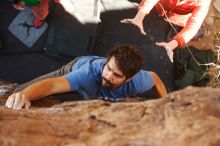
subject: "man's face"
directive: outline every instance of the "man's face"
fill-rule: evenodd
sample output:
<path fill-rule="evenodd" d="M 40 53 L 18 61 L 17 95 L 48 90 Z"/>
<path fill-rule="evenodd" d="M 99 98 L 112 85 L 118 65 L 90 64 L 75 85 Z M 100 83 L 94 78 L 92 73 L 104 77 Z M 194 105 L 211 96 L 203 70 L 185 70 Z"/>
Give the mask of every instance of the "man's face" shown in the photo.
<path fill-rule="evenodd" d="M 117 66 L 115 61 L 115 57 L 111 57 L 109 61 L 108 61 L 104 67 L 102 74 L 102 79 L 101 83 L 103 87 L 110 88 L 114 88 L 118 87 L 126 81 L 126 77 L 122 72 Z"/>

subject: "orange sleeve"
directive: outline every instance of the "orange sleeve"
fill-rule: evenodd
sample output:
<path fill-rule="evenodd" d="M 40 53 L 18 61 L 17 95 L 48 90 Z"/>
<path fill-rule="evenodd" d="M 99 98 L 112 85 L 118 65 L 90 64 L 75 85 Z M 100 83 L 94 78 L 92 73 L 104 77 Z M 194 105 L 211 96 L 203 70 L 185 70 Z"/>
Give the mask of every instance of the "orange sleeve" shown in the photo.
<path fill-rule="evenodd" d="M 199 5 L 195 7 L 191 15 L 186 23 L 185 27 L 172 39 L 175 39 L 178 43 L 178 47 L 182 47 L 192 39 L 196 34 L 200 28 L 207 14 L 208 14 L 209 6 L 211 2 L 211 0 L 200 0 L 200 4 L 197 4 Z"/>
<path fill-rule="evenodd" d="M 183 37 L 180 35 L 178 34 L 174 37 L 172 38 L 178 42 L 178 48 L 181 48 L 185 46 L 185 41 Z"/>
<path fill-rule="evenodd" d="M 142 0 L 138 7 L 138 10 L 141 11 L 146 14 L 149 14 L 153 7 L 157 4 L 159 0 Z"/>

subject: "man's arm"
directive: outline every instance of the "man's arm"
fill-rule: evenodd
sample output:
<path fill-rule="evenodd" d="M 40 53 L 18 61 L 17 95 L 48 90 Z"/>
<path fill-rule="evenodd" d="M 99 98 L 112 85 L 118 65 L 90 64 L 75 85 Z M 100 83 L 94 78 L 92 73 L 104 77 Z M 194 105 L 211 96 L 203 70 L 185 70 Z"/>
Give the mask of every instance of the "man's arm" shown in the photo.
<path fill-rule="evenodd" d="M 209 8 L 211 1 L 212 0 L 202 0 L 198 2 L 198 6 L 195 7 L 192 13 L 192 14 L 187 21 L 185 26 L 173 39 L 177 41 L 178 43 L 178 47 L 184 47 L 184 45 L 190 41 L 196 34 L 200 28 L 204 20 L 208 13 Z"/>
<path fill-rule="evenodd" d="M 26 107 L 24 108 L 29 108 L 30 104 L 29 100 L 30 101 L 36 100 L 49 95 L 61 93 L 68 92 L 72 89 L 71 88 L 67 79 L 63 76 L 62 77 L 52 78 L 40 81 L 33 84 L 29 86 L 23 90 L 14 94 L 10 95 L 6 102 L 6 107 L 16 109 L 20 109 L 24 106 Z"/>
<path fill-rule="evenodd" d="M 153 72 L 149 72 L 151 76 L 153 79 L 154 85 L 154 89 L 155 87 L 157 94 L 158 92 L 159 97 L 165 97 L 167 95 L 167 91 L 165 86 L 157 74 Z"/>
<path fill-rule="evenodd" d="M 13 7 L 18 10 L 23 10 L 25 7 L 24 3 L 22 2 L 24 1 L 14 0 L 13 3 Z"/>
<path fill-rule="evenodd" d="M 170 58 L 171 62 L 173 62 L 173 50 L 178 47 L 181 48 L 185 46 L 185 44 L 189 42 L 196 34 L 200 28 L 205 18 L 208 13 L 209 7 L 211 0 L 202 0 L 198 2 L 198 6 L 195 7 L 192 13 L 192 14 L 187 21 L 185 26 L 178 34 L 174 36 L 172 41 L 168 42 L 164 42 L 156 43 L 156 45 L 164 47 L 166 49 L 168 57 Z M 182 17 L 181 15 L 178 17 Z M 174 21 L 178 21 L 178 18 L 177 20 Z"/>
<path fill-rule="evenodd" d="M 139 28 L 141 33 L 144 35 L 146 35 L 146 31 L 145 33 L 143 26 L 143 21 L 146 15 L 149 14 L 152 9 L 156 4 L 156 2 L 157 4 L 159 0 L 141 0 L 143 1 L 139 4 L 138 8 L 138 12 L 134 18 L 130 19 L 125 19 L 121 20 L 121 23 L 127 23 L 135 25 Z"/>

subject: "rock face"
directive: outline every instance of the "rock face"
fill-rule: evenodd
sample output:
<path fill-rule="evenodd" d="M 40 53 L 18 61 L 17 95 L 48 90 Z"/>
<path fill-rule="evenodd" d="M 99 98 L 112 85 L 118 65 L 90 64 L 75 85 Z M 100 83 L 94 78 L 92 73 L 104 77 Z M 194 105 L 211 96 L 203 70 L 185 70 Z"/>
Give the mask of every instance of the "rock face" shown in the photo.
<path fill-rule="evenodd" d="M 26 146 L 30 145 L 35 146 L 57 146 L 61 145 L 66 146 L 220 146 L 220 90 L 218 89 L 189 87 L 185 89 L 171 94 L 167 97 L 162 99 L 137 102 L 121 102 L 115 103 L 98 100 L 90 101 L 67 102 L 60 104 L 56 104 L 59 102 L 54 102 L 55 105 L 51 107 L 39 107 L 35 106 L 28 110 L 23 109 L 18 111 L 4 108 L 3 104 L 5 103 L 6 97 L 0 97 L 0 146 Z M 50 104 L 42 100 L 41 103 Z"/>

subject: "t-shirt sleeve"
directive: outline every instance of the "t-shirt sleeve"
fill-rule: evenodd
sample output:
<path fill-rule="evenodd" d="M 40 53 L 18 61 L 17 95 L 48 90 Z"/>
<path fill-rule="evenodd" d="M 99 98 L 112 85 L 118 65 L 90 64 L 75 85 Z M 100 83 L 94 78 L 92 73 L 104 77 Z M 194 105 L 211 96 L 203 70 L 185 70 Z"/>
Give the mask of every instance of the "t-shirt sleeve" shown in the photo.
<path fill-rule="evenodd" d="M 143 82 L 145 90 L 145 91 L 150 90 L 153 86 L 154 84 L 153 79 L 149 72 L 147 71 L 143 71 L 144 77 L 143 78 Z"/>
<path fill-rule="evenodd" d="M 136 89 L 135 93 L 142 93 L 149 90 L 153 87 L 154 84 L 153 79 L 148 71 L 141 70 L 134 78 L 135 79 L 134 81 L 135 91 Z"/>
<path fill-rule="evenodd" d="M 72 72 L 71 72 L 66 75 L 65 76 L 69 83 L 71 87 L 72 92 L 73 91 L 76 91 L 82 88 L 83 82 L 86 82 L 87 79 L 86 78 L 88 77 L 86 73 L 84 72 L 86 71 L 81 70 L 77 70 Z"/>

